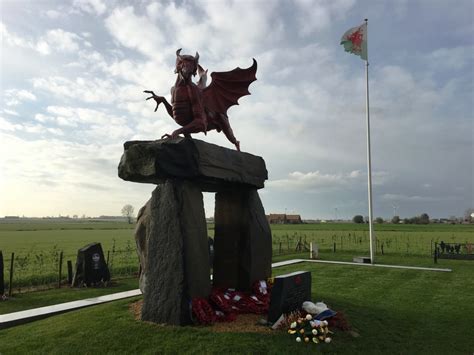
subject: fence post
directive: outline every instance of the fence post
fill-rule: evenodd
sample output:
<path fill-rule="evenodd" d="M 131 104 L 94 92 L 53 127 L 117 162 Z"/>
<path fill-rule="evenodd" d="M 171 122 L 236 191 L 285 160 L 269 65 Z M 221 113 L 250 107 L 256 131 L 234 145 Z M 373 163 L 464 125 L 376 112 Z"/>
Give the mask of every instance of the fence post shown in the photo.
<path fill-rule="evenodd" d="M 333 253 L 336 253 L 336 242 L 334 242 L 333 245 Z"/>
<path fill-rule="evenodd" d="M 11 299 L 12 293 L 13 278 L 14 262 L 14 253 L 12 253 L 11 258 L 10 268 L 9 283 L 9 295 L 8 295 Z"/>
<path fill-rule="evenodd" d="M 279 254 L 282 254 L 282 242 L 280 242 L 279 245 Z"/>
<path fill-rule="evenodd" d="M 73 274 L 72 261 L 70 260 L 67 261 L 68 275 L 68 284 L 71 285 L 72 283 Z"/>
<path fill-rule="evenodd" d="M 435 242 L 434 257 L 434 263 L 437 264 L 438 254 L 438 249 L 437 244 L 439 243 Z"/>
<path fill-rule="evenodd" d="M 62 271 L 63 255 L 63 250 L 62 252 L 61 250 L 59 259 L 58 276 L 58 288 L 62 287 L 61 286 Z"/>
<path fill-rule="evenodd" d="M 381 252 L 383 256 L 384 254 L 384 244 L 382 241 L 381 248 Z"/>
<path fill-rule="evenodd" d="M 0 251 L 0 297 L 4 295 L 4 289 L 5 291 L 4 284 L 4 267 L 3 254 L 1 250 Z"/>

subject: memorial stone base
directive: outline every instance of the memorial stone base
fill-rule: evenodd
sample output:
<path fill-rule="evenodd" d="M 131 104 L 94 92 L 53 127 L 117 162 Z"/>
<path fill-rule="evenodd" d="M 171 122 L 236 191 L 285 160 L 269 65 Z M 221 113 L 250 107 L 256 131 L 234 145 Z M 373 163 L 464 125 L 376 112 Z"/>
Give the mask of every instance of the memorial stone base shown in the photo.
<path fill-rule="evenodd" d="M 180 138 L 172 140 L 125 142 L 125 150 L 119 165 L 119 175 L 123 180 L 157 184 L 151 198 L 139 212 L 135 234 L 141 269 L 140 287 L 144 294 L 142 320 L 177 325 L 190 324 L 190 301 L 196 297 L 208 298 L 211 288 L 208 240 L 202 192 L 216 192 L 213 279 L 214 286 L 235 288 L 241 290 L 249 290 L 255 281 L 267 279 L 271 276 L 271 263 L 272 251 L 271 232 L 257 190 L 263 187 L 267 176 L 264 160 L 260 157 L 192 139 Z"/>

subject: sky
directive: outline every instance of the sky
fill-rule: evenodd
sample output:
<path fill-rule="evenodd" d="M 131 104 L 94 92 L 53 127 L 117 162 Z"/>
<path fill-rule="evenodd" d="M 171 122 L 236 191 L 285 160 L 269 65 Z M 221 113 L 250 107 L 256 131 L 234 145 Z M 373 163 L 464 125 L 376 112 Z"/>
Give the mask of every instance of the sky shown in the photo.
<path fill-rule="evenodd" d="M 368 20 L 369 77 L 374 217 L 411 216 L 427 213 L 432 217 L 461 216 L 467 208 L 474 207 L 474 125 L 473 121 L 474 47 L 474 3 L 470 0 L 401 0 L 359 1 L 355 0 L 175 1 L 118 1 L 96 0 L 51 1 L 1 0 L 0 209 L 0 216 L 118 215 L 125 204 L 133 204 L 136 212 L 149 198 L 154 186 L 123 181 L 116 175 L 125 140 L 155 140 L 179 127 L 161 106 L 155 114 L 153 102 L 147 101 L 143 90 L 151 90 L 168 98 L 174 79 L 175 50 L 183 48 L 182 54 L 200 53 L 200 64 L 211 72 L 251 66 L 253 57 L 258 61 L 257 81 L 250 86 L 251 95 L 244 97 L 228 111 L 229 119 L 242 150 L 265 158 L 269 179 L 259 192 L 267 213 L 296 213 L 307 219 L 351 218 L 356 214 L 368 215 L 365 89 L 365 61 L 345 52 L 339 41 L 345 31 Z M 223 134 L 213 131 L 193 137 L 233 149 Z M 213 216 L 213 194 L 205 194 L 206 216 Z"/>

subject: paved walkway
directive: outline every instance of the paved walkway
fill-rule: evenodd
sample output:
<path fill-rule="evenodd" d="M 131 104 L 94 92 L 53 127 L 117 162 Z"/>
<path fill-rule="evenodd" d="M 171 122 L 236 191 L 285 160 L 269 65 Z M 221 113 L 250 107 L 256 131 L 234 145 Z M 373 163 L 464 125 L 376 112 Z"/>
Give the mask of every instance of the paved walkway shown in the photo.
<path fill-rule="evenodd" d="M 122 292 L 81 300 L 69 302 L 17 312 L 0 315 L 0 329 L 6 328 L 30 322 L 36 320 L 82 308 L 113 301 L 141 295 L 141 290 L 134 290 Z M 330 261 L 303 259 L 294 259 L 273 263 L 272 268 L 305 262 L 329 264 L 348 265 L 355 266 L 376 267 L 406 269 L 424 271 L 451 272 L 451 269 L 432 268 L 422 267 L 407 266 L 372 264 L 355 263 L 351 262 Z"/>

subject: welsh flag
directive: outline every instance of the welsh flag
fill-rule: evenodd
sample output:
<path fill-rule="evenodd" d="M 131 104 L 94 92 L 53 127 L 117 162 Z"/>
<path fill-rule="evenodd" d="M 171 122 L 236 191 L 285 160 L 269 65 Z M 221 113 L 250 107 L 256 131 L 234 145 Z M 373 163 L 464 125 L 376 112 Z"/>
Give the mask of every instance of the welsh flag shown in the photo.
<path fill-rule="evenodd" d="M 357 27 L 352 28 L 345 32 L 341 39 L 341 43 L 340 44 L 344 46 L 345 51 L 359 56 L 364 60 L 367 60 L 367 26 L 365 23 Z"/>

